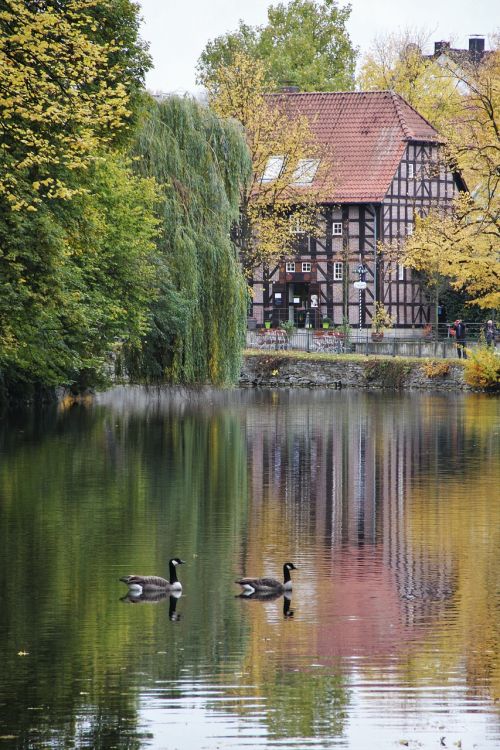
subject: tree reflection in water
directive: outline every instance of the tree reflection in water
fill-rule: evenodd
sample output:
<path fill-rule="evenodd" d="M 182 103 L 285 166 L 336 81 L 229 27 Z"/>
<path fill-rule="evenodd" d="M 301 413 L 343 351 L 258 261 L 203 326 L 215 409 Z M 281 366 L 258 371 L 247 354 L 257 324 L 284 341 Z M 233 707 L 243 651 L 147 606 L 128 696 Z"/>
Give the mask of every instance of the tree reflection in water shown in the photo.
<path fill-rule="evenodd" d="M 0 638 L 3 666 L 0 676 L 0 735 L 15 735 L 14 747 L 163 748 L 162 725 L 174 733 L 177 726 L 187 744 L 200 740 L 189 718 L 202 711 L 208 726 L 223 726 L 218 735 L 234 748 L 244 743 L 238 726 L 255 738 L 265 736 L 289 748 L 339 739 L 348 747 L 356 724 L 382 733 L 383 743 L 398 741 L 406 718 L 427 732 L 433 715 L 463 717 L 464 734 L 479 716 L 491 728 L 483 746 L 492 748 L 500 738 L 493 702 L 500 698 L 497 591 L 500 523 L 497 401 L 481 396 L 288 391 L 230 392 L 128 389 L 99 396 L 98 403 L 58 413 L 46 411 L 4 420 L 0 434 L 0 571 L 1 581 Z M 143 607 L 121 607 L 118 575 L 123 569 L 164 570 L 174 550 L 190 562 L 181 600 L 123 599 Z M 264 570 L 279 576 L 283 559 L 293 559 L 301 571 L 294 582 L 293 607 L 288 599 L 244 601 L 234 596 L 234 576 L 241 570 Z M 382 730 L 376 722 L 382 714 L 391 719 Z"/>

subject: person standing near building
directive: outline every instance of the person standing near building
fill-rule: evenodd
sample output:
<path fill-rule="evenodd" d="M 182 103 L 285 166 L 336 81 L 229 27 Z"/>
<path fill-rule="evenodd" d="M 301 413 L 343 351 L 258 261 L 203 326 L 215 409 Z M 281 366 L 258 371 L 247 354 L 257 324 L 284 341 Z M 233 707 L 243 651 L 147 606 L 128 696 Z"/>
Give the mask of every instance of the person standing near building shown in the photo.
<path fill-rule="evenodd" d="M 496 326 L 492 320 L 488 320 L 484 328 L 484 333 L 487 346 L 493 347 L 495 346 L 496 336 Z"/>
<path fill-rule="evenodd" d="M 451 327 L 455 332 L 457 354 L 459 358 L 467 358 L 465 347 L 466 343 L 466 328 L 465 324 L 461 319 L 457 319 Z"/>

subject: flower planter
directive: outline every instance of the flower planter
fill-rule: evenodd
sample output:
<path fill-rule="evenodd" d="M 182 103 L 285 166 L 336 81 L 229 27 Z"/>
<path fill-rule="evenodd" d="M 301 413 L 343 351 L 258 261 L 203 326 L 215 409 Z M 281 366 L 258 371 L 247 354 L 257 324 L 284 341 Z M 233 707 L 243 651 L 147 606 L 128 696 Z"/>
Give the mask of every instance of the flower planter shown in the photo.
<path fill-rule="evenodd" d="M 323 329 L 329 329 L 330 325 L 329 323 L 323 323 L 322 326 Z"/>
<path fill-rule="evenodd" d="M 270 329 L 271 327 L 271 323 L 270 321 L 266 321 L 264 324 L 264 326 L 266 329 Z"/>
<path fill-rule="evenodd" d="M 425 338 L 430 338 L 432 334 L 432 326 L 425 326 L 422 330 L 422 336 Z"/>

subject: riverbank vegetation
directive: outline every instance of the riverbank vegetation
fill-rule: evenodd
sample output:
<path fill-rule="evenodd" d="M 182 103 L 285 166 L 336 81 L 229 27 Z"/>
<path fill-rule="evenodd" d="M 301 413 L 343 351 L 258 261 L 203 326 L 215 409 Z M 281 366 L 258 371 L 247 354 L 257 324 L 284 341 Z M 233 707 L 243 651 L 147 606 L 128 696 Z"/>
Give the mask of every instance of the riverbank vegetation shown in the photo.
<path fill-rule="evenodd" d="M 159 187 L 157 213 L 160 224 L 156 260 L 156 278 L 161 290 L 149 307 L 150 328 L 138 346 L 134 340 L 125 347 L 123 360 L 127 370 L 133 377 L 143 380 L 167 380 L 174 383 L 204 383 L 225 384 L 235 382 L 238 375 L 246 325 L 247 291 L 235 248 L 230 238 L 231 226 L 238 220 L 240 188 L 248 181 L 251 167 L 247 147 L 240 127 L 234 122 L 224 121 L 192 100 L 172 97 L 160 102 L 151 102 L 134 146 L 139 173 L 146 179 L 153 178 Z"/>
<path fill-rule="evenodd" d="M 221 123 L 216 116 L 190 101 L 151 102 L 143 90 L 144 74 L 152 62 L 138 35 L 138 6 L 129 0 L 76 0 L 72 2 L 8 0 L 0 11 L 0 113 L 3 147 L 0 153 L 0 399 L 29 400 L 61 384 L 78 390 L 104 382 L 116 353 L 126 352 L 128 365 L 140 376 L 170 378 L 178 382 L 230 382 L 239 368 L 246 291 L 228 235 L 238 210 L 239 183 L 248 176 L 248 159 L 245 142 L 236 126 Z"/>
<path fill-rule="evenodd" d="M 500 359 L 493 348 L 481 345 L 473 349 L 468 349 L 468 359 L 440 359 L 378 355 L 321 353 L 298 351 L 275 351 L 264 353 L 260 350 L 246 349 L 245 354 L 246 361 L 250 363 L 259 384 L 266 385 L 274 383 L 278 385 L 286 385 L 290 373 L 287 368 L 294 363 L 315 365 L 319 371 L 322 364 L 339 365 L 340 369 L 331 371 L 330 381 L 324 379 L 328 374 L 320 372 L 315 381 L 313 367 L 307 374 L 310 379 L 309 385 L 316 385 L 324 387 L 330 385 L 337 387 L 340 381 L 343 385 L 366 386 L 372 385 L 386 388 L 421 387 L 438 388 L 447 383 L 463 387 L 464 383 L 471 388 L 494 392 L 500 390 Z"/>

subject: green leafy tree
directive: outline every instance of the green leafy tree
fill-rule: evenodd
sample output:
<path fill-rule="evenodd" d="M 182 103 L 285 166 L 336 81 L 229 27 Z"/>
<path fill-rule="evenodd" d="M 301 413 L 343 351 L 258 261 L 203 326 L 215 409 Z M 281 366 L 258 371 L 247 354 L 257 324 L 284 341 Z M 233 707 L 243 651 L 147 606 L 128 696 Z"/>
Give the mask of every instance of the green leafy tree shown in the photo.
<path fill-rule="evenodd" d="M 149 58 L 138 36 L 137 6 L 129 0 L 37 0 L 0 0 L 0 111 L 2 148 L 0 152 L 0 375 L 5 393 L 19 386 L 25 396 L 30 388 L 80 382 L 94 382 L 102 376 L 110 350 L 121 342 L 138 340 L 146 330 L 148 302 L 156 293 L 153 270 L 156 189 L 153 182 L 134 175 L 124 155 L 116 149 L 124 146 Z"/>
<path fill-rule="evenodd" d="M 237 30 L 219 37 L 209 42 L 200 56 L 197 67 L 199 83 L 205 85 L 208 80 L 213 80 L 219 67 L 232 65 L 236 53 L 247 55 L 263 62 L 269 81 L 274 81 L 278 85 L 296 85 L 306 91 L 321 91 L 350 90 L 354 87 L 354 71 L 356 55 L 346 28 L 351 11 L 351 5 L 339 6 L 337 0 L 293 0 L 287 4 L 282 2 L 268 9 L 268 23 L 261 27 L 252 27 L 241 22 Z"/>
<path fill-rule="evenodd" d="M 250 161 L 243 133 L 236 123 L 224 121 L 209 110 L 192 101 L 173 97 L 158 103 L 152 101 L 137 141 L 138 165 L 143 174 L 153 177 L 161 187 L 161 200 L 159 204 L 160 231 L 157 262 L 158 281 L 163 293 L 150 309 L 152 328 L 140 348 L 131 347 L 127 356 L 127 366 L 135 375 L 187 383 L 211 382 L 220 384 L 234 382 L 238 374 L 246 320 L 246 285 L 230 235 L 231 227 L 238 217 L 240 188 L 249 179 Z"/>
<path fill-rule="evenodd" d="M 75 383 L 90 385 L 100 378 L 112 347 L 122 341 L 137 341 L 147 328 L 147 308 L 154 291 L 153 259 L 156 222 L 153 212 L 156 196 L 154 182 L 136 177 L 119 157 L 108 156 L 90 167 L 80 185 L 84 189 L 70 201 L 59 200 L 48 206 L 44 201 L 35 212 L 11 212 L 0 224 L 0 367 L 6 389 L 19 382 L 25 387 L 38 382 L 47 386 Z"/>

